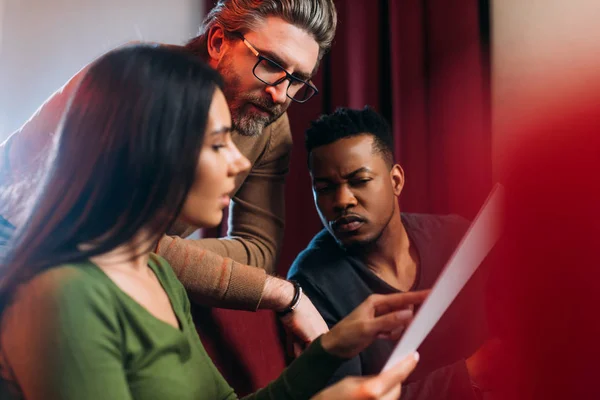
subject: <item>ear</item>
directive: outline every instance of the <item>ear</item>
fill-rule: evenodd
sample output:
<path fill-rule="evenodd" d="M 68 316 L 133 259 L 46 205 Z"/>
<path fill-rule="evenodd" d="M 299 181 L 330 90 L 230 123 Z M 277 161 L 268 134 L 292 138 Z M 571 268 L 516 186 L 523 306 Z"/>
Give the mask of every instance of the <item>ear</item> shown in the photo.
<path fill-rule="evenodd" d="M 399 164 L 394 164 L 390 172 L 390 177 L 392 181 L 393 188 L 394 194 L 397 198 L 401 194 L 404 184 L 404 172 L 402 168 Z"/>
<path fill-rule="evenodd" d="M 209 58 L 208 62 L 212 65 L 214 64 L 218 64 L 222 57 L 225 52 L 228 42 L 223 31 L 222 27 L 216 25 L 209 29 L 207 36 L 207 51 Z"/>

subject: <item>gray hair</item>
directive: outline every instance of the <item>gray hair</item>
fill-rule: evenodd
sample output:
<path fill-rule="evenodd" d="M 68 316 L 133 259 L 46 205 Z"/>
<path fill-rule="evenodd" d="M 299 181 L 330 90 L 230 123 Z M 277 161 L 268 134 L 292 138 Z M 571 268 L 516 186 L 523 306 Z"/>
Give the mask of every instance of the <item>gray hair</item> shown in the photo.
<path fill-rule="evenodd" d="M 220 0 L 207 15 L 200 29 L 199 35 L 187 43 L 186 47 L 194 53 L 207 59 L 207 34 L 213 26 L 217 25 L 223 28 L 226 33 L 238 32 L 243 33 L 254 29 L 269 16 L 278 17 L 291 24 L 305 31 L 313 37 L 319 46 L 319 61 L 330 48 L 334 38 L 337 22 L 337 14 L 333 0 Z"/>

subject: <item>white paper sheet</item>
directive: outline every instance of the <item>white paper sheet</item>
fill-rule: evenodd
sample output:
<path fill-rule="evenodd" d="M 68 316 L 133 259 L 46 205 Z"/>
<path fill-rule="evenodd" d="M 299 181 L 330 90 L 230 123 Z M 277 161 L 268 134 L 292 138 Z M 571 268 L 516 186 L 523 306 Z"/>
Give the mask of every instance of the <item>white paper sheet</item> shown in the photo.
<path fill-rule="evenodd" d="M 495 244 L 500 236 L 502 229 L 502 217 L 504 205 L 504 189 L 502 185 L 496 184 L 479 212 L 441 273 L 433 287 L 431 292 L 418 311 L 415 317 L 398 343 L 383 369 L 384 372 L 415 351 L 416 351 L 426 337 Z"/>

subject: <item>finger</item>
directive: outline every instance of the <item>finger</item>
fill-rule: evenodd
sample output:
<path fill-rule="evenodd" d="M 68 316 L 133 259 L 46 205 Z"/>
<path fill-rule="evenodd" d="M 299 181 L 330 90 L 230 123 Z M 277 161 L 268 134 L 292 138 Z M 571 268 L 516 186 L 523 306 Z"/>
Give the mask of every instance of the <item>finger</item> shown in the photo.
<path fill-rule="evenodd" d="M 406 329 L 410 324 L 411 323 L 413 318 L 412 318 L 407 322 L 406 326 L 403 326 L 396 329 L 391 332 L 388 339 L 394 341 L 396 341 L 400 339 L 406 330 Z"/>
<path fill-rule="evenodd" d="M 411 323 L 413 318 L 410 318 L 406 323 L 399 326 L 388 333 L 382 333 L 378 335 L 378 338 L 383 339 L 394 341 L 398 341 L 401 338 L 405 331 L 408 326 Z"/>
<path fill-rule="evenodd" d="M 377 317 L 367 322 L 368 331 L 373 335 L 388 335 L 400 329 L 404 329 L 409 324 L 413 317 L 412 311 L 408 310 L 403 310 Z"/>
<path fill-rule="evenodd" d="M 385 295 L 376 297 L 373 301 L 374 302 L 373 306 L 376 316 L 403 309 L 411 308 L 415 305 L 421 304 L 429 294 L 431 290 L 424 290 L 422 291 L 418 291 Z"/>
<path fill-rule="evenodd" d="M 419 358 L 419 354 L 416 352 L 405 358 L 395 366 L 385 372 L 381 373 L 370 380 L 366 385 L 374 385 L 374 390 L 381 395 L 385 394 L 394 389 L 399 384 L 403 383 L 417 365 Z"/>
<path fill-rule="evenodd" d="M 402 386 L 401 384 L 398 384 L 395 386 L 386 393 L 380 400 L 396 400 L 400 399 L 401 392 Z"/>

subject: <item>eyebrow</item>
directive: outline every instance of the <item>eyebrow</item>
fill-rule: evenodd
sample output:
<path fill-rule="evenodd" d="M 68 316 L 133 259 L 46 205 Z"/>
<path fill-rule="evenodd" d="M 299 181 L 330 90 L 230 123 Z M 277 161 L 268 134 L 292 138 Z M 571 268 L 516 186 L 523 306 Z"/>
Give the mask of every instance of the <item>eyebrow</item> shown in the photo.
<path fill-rule="evenodd" d="M 215 136 L 221 134 L 229 133 L 233 130 L 232 129 L 230 126 L 226 126 L 216 130 L 212 131 L 210 134 L 210 135 Z"/>
<path fill-rule="evenodd" d="M 261 56 L 268 58 L 283 67 L 287 70 L 289 64 L 288 64 L 275 54 L 269 51 L 262 50 L 255 46 L 254 46 Z M 295 77 L 304 81 L 309 81 L 313 75 L 308 73 L 303 72 L 295 72 L 290 75 Z"/>
<path fill-rule="evenodd" d="M 341 178 L 347 179 L 351 179 L 355 177 L 357 175 L 364 172 L 365 172 L 369 173 L 373 171 L 370 168 L 366 167 L 362 167 L 345 175 Z M 327 178 L 322 178 L 318 177 L 314 179 L 313 180 L 314 183 L 321 182 L 330 182 L 331 180 Z"/>

